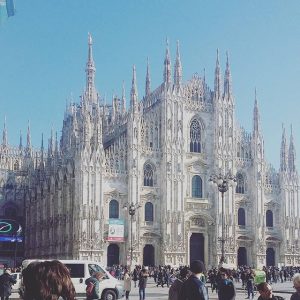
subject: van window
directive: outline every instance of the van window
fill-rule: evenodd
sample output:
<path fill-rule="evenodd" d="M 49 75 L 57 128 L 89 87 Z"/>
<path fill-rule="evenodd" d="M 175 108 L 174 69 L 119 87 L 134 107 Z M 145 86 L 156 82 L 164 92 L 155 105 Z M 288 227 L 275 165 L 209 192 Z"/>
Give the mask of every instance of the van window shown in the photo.
<path fill-rule="evenodd" d="M 65 263 L 65 266 L 69 269 L 70 273 L 70 277 L 73 278 L 84 278 L 84 264 L 73 264 Z"/>
<path fill-rule="evenodd" d="M 106 273 L 99 265 L 93 264 L 88 264 L 88 267 L 90 275 L 91 277 L 94 273 L 98 272 L 102 272 L 100 273 L 106 274 Z"/>

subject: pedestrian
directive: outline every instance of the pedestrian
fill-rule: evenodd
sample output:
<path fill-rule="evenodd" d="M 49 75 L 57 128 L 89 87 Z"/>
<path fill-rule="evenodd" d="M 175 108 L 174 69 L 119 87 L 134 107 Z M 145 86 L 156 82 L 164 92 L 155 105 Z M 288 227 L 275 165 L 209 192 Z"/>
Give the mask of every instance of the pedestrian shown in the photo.
<path fill-rule="evenodd" d="M 8 300 L 10 295 L 11 295 L 11 286 L 16 283 L 16 280 L 10 275 L 11 273 L 9 269 L 6 269 L 2 275 L 0 277 L 0 294 L 1 300 Z"/>
<path fill-rule="evenodd" d="M 270 299 L 275 300 L 284 300 L 284 298 L 280 296 L 274 296 L 273 293 L 272 288 L 270 284 L 266 282 L 264 282 L 257 285 L 257 289 L 260 295 L 257 300 L 266 300 Z"/>
<path fill-rule="evenodd" d="M 290 300 L 300 300 L 300 273 L 296 273 L 295 275 L 294 273 L 293 280 L 293 287 L 295 288 L 296 292 L 291 295 Z"/>
<path fill-rule="evenodd" d="M 124 274 L 124 287 L 126 299 L 127 300 L 129 299 L 129 294 L 131 290 L 131 277 L 127 269 L 125 269 Z"/>
<path fill-rule="evenodd" d="M 247 292 L 248 296 L 247 299 L 250 299 L 250 297 L 254 298 L 254 275 L 251 269 L 247 270 L 246 278 L 246 282 Z"/>
<path fill-rule="evenodd" d="M 70 273 L 67 267 L 63 264 L 57 260 L 53 260 L 53 261 L 35 262 L 30 263 L 22 272 L 22 275 L 24 287 L 23 299 L 26 300 L 38 299 L 42 300 L 47 299 L 56 300 L 60 299 L 67 300 L 75 300 L 75 289 L 72 282 L 70 277 Z"/>
<path fill-rule="evenodd" d="M 188 268 L 185 267 L 180 270 L 180 272 L 178 278 L 174 281 L 169 290 L 168 299 L 169 300 L 180 300 L 179 296 L 183 285 L 186 280 L 187 280 L 188 276 L 189 273 Z"/>
<path fill-rule="evenodd" d="M 200 279 L 201 273 L 205 272 L 205 268 L 203 262 L 199 260 L 196 260 L 192 261 L 190 266 L 190 270 L 192 273 L 186 281 L 185 281 L 181 290 L 179 299 L 182 300 L 208 300 L 208 295 L 207 290 L 205 285 Z"/>
<path fill-rule="evenodd" d="M 139 267 L 135 266 L 133 273 L 134 288 L 135 287 L 136 288 L 137 283 L 138 279 L 138 275 L 139 273 L 137 269 Z"/>
<path fill-rule="evenodd" d="M 85 280 L 85 284 L 87 285 L 86 294 L 86 296 L 87 300 L 97 299 L 101 299 L 101 294 L 102 290 L 100 288 L 100 282 L 103 281 L 103 280 L 105 276 L 102 272 L 95 272 L 92 276 Z"/>
<path fill-rule="evenodd" d="M 139 290 L 139 300 L 144 300 L 145 298 L 145 291 L 147 283 L 148 274 L 147 270 L 143 267 L 139 275 L 139 280 L 138 284 Z"/>
<path fill-rule="evenodd" d="M 220 278 L 221 278 L 218 284 L 218 299 L 221 300 L 234 300 L 236 295 L 236 292 L 235 287 L 233 282 L 230 278 L 229 270 L 228 270 L 224 268 L 220 268 L 219 272 L 220 274 Z"/>

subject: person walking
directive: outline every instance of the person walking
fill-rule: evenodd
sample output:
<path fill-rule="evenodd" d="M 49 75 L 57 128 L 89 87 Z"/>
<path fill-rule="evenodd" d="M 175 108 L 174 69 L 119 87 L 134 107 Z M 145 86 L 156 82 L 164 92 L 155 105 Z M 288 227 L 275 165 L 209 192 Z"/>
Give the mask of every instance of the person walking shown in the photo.
<path fill-rule="evenodd" d="M 219 272 L 220 274 L 220 278 L 221 278 L 218 285 L 218 299 L 221 300 L 234 300 L 236 295 L 236 292 L 235 287 L 233 282 L 230 278 L 228 270 L 224 269 L 225 268 L 220 268 Z"/>
<path fill-rule="evenodd" d="M 169 289 L 168 300 L 180 300 L 179 296 L 184 283 L 187 280 L 189 272 L 187 267 L 181 269 L 178 277 L 173 283 Z"/>
<path fill-rule="evenodd" d="M 92 275 L 92 276 L 87 279 L 86 278 L 85 284 L 87 285 L 86 294 L 86 299 L 88 300 L 97 299 L 101 299 L 101 294 L 102 290 L 100 288 L 100 283 L 103 279 L 104 278 L 104 274 L 100 272 L 97 272 Z"/>
<path fill-rule="evenodd" d="M 181 300 L 208 300 L 208 293 L 205 285 L 200 279 L 201 275 L 205 270 L 205 268 L 203 262 L 199 260 L 195 260 L 193 261 L 192 261 L 190 266 L 190 270 L 192 273 L 189 278 L 185 281 L 181 290 L 179 298 Z"/>
<path fill-rule="evenodd" d="M 145 294 L 146 284 L 147 286 L 148 273 L 146 269 L 144 268 L 143 267 L 139 275 L 139 280 L 138 284 L 139 290 L 139 300 L 145 300 Z"/>
<path fill-rule="evenodd" d="M 1 300 L 8 300 L 10 295 L 11 295 L 11 286 L 16 283 L 16 281 L 10 274 L 10 270 L 8 269 L 6 269 L 4 273 L 0 276 L 0 294 Z"/>
<path fill-rule="evenodd" d="M 131 277 L 127 269 L 125 269 L 124 274 L 124 287 L 126 299 L 127 300 L 129 299 L 129 294 L 131 290 Z"/>

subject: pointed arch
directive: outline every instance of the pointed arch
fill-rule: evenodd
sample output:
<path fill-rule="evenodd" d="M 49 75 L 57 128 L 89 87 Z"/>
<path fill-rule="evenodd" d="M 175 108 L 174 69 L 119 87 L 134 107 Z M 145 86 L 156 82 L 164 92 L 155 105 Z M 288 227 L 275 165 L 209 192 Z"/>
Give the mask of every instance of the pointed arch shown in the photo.
<path fill-rule="evenodd" d="M 192 182 L 192 197 L 198 198 L 202 198 L 202 179 L 199 175 L 195 175 L 194 177 L 193 175 Z"/>
<path fill-rule="evenodd" d="M 144 170 L 144 186 L 152 186 L 154 185 L 154 181 L 155 169 L 152 163 L 148 162 L 147 161 L 144 165 L 143 172 Z"/>
<path fill-rule="evenodd" d="M 190 126 L 190 152 L 201 153 L 202 151 L 202 144 L 201 146 L 202 138 L 202 127 L 200 121 L 197 119 L 193 119 Z"/>
<path fill-rule="evenodd" d="M 119 204 L 117 200 L 113 199 L 112 199 L 109 204 L 109 218 L 112 219 L 118 219 L 119 217 Z"/>
<path fill-rule="evenodd" d="M 245 179 L 243 175 L 244 174 L 238 173 L 236 176 L 236 184 L 237 182 L 236 189 L 236 193 L 243 194 L 245 193 L 246 189 Z"/>

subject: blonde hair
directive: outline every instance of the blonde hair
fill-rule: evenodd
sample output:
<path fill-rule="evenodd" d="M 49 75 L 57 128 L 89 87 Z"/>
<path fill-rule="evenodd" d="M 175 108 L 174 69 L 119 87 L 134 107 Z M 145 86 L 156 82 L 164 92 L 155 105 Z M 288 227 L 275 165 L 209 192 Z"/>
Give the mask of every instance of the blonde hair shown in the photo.
<path fill-rule="evenodd" d="M 293 283 L 295 287 L 300 287 L 300 273 L 295 273 L 293 277 Z"/>

